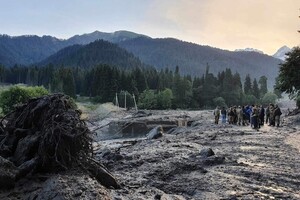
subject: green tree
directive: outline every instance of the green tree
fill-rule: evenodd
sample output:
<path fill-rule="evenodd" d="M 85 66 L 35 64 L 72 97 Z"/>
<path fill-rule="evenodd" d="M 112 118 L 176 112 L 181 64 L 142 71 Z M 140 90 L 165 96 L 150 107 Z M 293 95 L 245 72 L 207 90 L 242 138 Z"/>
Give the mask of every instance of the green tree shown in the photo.
<path fill-rule="evenodd" d="M 244 86 L 244 92 L 247 96 L 248 95 L 252 94 L 252 86 L 251 79 L 249 74 L 247 74 L 245 79 Z"/>
<path fill-rule="evenodd" d="M 157 98 L 157 105 L 159 109 L 170 109 L 172 106 L 173 94 L 171 89 L 167 88 L 166 89 L 158 93 Z"/>
<path fill-rule="evenodd" d="M 243 100 L 243 104 L 246 105 L 250 105 L 258 103 L 258 99 L 253 95 L 251 94 L 249 95 L 244 95 Z"/>
<path fill-rule="evenodd" d="M 261 102 L 263 105 L 268 105 L 270 103 L 276 104 L 275 103 L 278 98 L 279 97 L 275 94 L 271 92 L 269 92 L 265 94 L 262 99 Z"/>
<path fill-rule="evenodd" d="M 268 92 L 267 85 L 267 77 L 265 76 L 261 76 L 258 83 L 259 83 L 260 87 L 259 86 L 260 97 L 262 97 Z"/>
<path fill-rule="evenodd" d="M 277 79 L 275 88 L 282 92 L 285 92 L 289 94 L 291 98 L 296 98 L 300 93 L 300 78 L 299 80 L 300 74 L 300 47 L 295 47 L 289 52 L 285 55 L 287 56 L 285 62 L 281 64 L 280 65 L 278 78 Z"/>
<path fill-rule="evenodd" d="M 260 97 L 260 92 L 256 78 L 254 78 L 253 82 L 253 86 L 252 93 L 258 100 Z"/>
<path fill-rule="evenodd" d="M 225 107 L 227 107 L 225 100 L 223 97 L 218 97 L 213 99 L 214 106 Z"/>
<path fill-rule="evenodd" d="M 145 90 L 140 94 L 139 99 L 138 107 L 140 108 L 147 109 L 156 109 L 157 107 L 157 97 L 154 91 L 155 90 Z"/>

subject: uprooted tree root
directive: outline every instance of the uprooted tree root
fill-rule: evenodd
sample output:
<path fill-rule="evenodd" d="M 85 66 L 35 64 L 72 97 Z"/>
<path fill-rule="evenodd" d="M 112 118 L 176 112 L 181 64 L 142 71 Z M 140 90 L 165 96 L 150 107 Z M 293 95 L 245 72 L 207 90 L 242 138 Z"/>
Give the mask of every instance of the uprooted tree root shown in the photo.
<path fill-rule="evenodd" d="M 105 167 L 93 159 L 93 154 L 91 134 L 84 121 L 80 120 L 80 111 L 76 110 L 73 101 L 67 96 L 60 94 L 53 95 L 45 96 L 29 100 L 29 102 L 16 108 L 16 110 L 3 118 L 0 124 L 0 156 L 11 161 L 18 169 L 16 179 L 20 179 L 29 173 L 42 172 L 54 172 L 76 168 L 82 169 L 94 176 L 100 183 L 107 187 L 120 188 L 115 179 Z"/>

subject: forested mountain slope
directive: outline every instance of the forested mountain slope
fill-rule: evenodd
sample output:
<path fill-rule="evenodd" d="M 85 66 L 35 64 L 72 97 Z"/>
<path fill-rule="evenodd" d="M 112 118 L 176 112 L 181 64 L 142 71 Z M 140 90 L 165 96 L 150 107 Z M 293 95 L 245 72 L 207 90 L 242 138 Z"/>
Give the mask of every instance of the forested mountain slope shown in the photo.
<path fill-rule="evenodd" d="M 142 62 L 152 65 L 158 68 L 158 69 L 166 67 L 173 69 L 179 65 L 181 73 L 196 75 L 200 75 L 204 73 L 207 65 L 211 66 L 209 71 L 215 74 L 227 68 L 231 68 L 232 72 L 239 72 L 243 78 L 249 73 L 253 77 L 259 77 L 263 75 L 267 76 L 269 80 L 273 83 L 278 72 L 280 60 L 267 55 L 255 52 L 239 52 L 224 50 L 207 46 L 199 45 L 170 38 L 164 39 L 156 39 L 140 37 L 135 39 L 120 42 L 119 45 L 140 58 Z"/>
<path fill-rule="evenodd" d="M 119 67 L 125 69 L 133 68 L 138 67 L 142 67 L 144 66 L 141 61 L 132 54 L 127 52 L 126 50 L 121 48 L 117 45 L 103 40 L 96 40 L 96 41 L 86 45 L 75 45 L 67 47 L 61 50 L 39 63 L 37 65 L 45 65 L 52 64 L 56 66 L 79 67 L 92 67 L 99 64 L 105 64 Z"/>

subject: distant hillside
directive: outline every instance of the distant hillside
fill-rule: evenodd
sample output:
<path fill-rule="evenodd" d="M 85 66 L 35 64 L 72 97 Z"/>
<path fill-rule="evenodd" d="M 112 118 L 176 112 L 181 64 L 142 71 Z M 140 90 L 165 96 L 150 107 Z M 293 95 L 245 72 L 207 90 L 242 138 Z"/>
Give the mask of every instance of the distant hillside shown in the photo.
<path fill-rule="evenodd" d="M 199 75 L 204 74 L 207 64 L 210 66 L 210 72 L 216 73 L 230 67 L 233 72 L 239 72 L 243 78 L 249 73 L 252 77 L 256 77 L 258 78 L 263 75 L 267 76 L 271 84 L 273 84 L 277 75 L 279 66 L 280 60 L 267 55 L 255 52 L 241 51 L 236 52 L 218 49 L 207 46 L 203 46 L 170 38 L 166 39 L 154 39 L 142 37 L 121 42 L 118 44 L 140 58 L 142 62 L 155 66 L 159 69 L 166 67 L 173 69 L 178 65 L 183 74 Z"/>
<path fill-rule="evenodd" d="M 62 40 L 54 37 L 49 36 L 45 36 L 41 37 L 33 35 L 12 37 L 7 35 L 0 35 L 0 64 L 7 66 L 13 66 L 14 64 L 18 64 L 27 65 L 39 62 L 45 59 L 63 48 L 76 44 L 87 44 L 96 40 L 101 39 L 112 42 L 117 42 L 124 41 L 138 37 L 148 37 L 143 35 L 127 31 L 119 31 L 112 33 L 107 33 L 96 31 L 89 34 L 77 35 L 70 38 L 66 40 Z"/>
<path fill-rule="evenodd" d="M 270 56 L 251 51 L 242 51 L 235 52 L 204 46 L 169 38 L 163 39 L 153 39 L 147 36 L 126 31 L 119 31 L 112 33 L 107 33 L 96 31 L 92 33 L 74 36 L 66 40 L 62 40 L 49 36 L 37 37 L 39 36 L 26 36 L 12 37 L 4 35 L 0 36 L 0 63 L 9 66 L 16 64 L 21 64 L 26 65 L 40 62 L 43 64 L 51 62 L 56 63 L 62 63 L 72 65 L 88 66 L 100 62 L 103 58 L 96 58 L 100 55 L 98 51 L 92 52 L 96 49 L 82 50 L 86 53 L 80 53 L 81 46 L 71 46 L 77 44 L 85 45 L 98 39 L 101 39 L 115 43 L 121 47 L 132 53 L 144 63 L 154 66 L 158 69 L 168 67 L 174 70 L 178 64 L 182 73 L 194 75 L 202 75 L 208 63 L 210 67 L 210 71 L 216 74 L 226 68 L 231 68 L 233 72 L 239 72 L 243 79 L 248 72 L 252 76 L 257 78 L 263 75 L 267 76 L 272 85 L 278 72 L 278 65 L 281 61 Z M 75 56 L 75 61 L 70 55 Z M 115 61 L 116 64 L 121 61 Z"/>
<path fill-rule="evenodd" d="M 106 64 L 116 66 L 125 69 L 137 67 L 143 67 L 142 62 L 131 53 L 129 53 L 124 49 L 120 48 L 118 45 L 102 40 L 96 40 L 96 41 L 86 45 L 75 45 L 67 47 L 61 50 L 39 63 L 37 65 L 43 65 L 52 64 L 60 66 L 83 67 L 90 67 L 94 66 L 98 64 Z"/>
<path fill-rule="evenodd" d="M 13 37 L 5 35 L 0 35 L 0 64 L 7 66 L 11 66 L 15 64 L 22 64 L 27 65 L 41 60 L 56 52 L 65 46 L 64 42 L 54 37 L 48 36 L 39 37 L 37 36 L 23 36 Z"/>

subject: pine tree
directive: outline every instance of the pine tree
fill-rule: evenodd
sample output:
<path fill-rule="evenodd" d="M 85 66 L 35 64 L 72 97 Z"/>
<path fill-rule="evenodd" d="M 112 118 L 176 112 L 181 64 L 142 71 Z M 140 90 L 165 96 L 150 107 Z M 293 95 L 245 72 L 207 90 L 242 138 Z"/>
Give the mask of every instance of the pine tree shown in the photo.
<path fill-rule="evenodd" d="M 260 88 L 259 87 L 260 92 L 260 96 L 262 97 L 268 92 L 267 85 L 267 77 L 265 76 L 261 76 L 259 80 Z"/>
<path fill-rule="evenodd" d="M 249 74 L 248 73 L 245 79 L 244 86 L 244 92 L 246 95 L 250 95 L 253 94 L 252 90 L 252 86 L 251 79 Z"/>
<path fill-rule="evenodd" d="M 260 92 L 256 78 L 254 78 L 253 83 L 253 94 L 258 100 L 260 97 Z"/>

